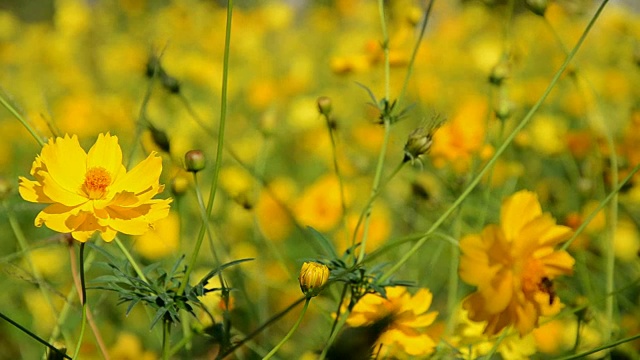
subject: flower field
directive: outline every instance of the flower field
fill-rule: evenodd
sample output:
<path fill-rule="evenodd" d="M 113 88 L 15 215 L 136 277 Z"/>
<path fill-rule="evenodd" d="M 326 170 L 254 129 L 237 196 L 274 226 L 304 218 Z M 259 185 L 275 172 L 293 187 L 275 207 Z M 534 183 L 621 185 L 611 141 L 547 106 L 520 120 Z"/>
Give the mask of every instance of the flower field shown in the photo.
<path fill-rule="evenodd" d="M 640 6 L 633 1 L 264 0 L 35 0 L 0 2 L 0 269 L 0 359 L 640 359 L 640 63 Z"/>

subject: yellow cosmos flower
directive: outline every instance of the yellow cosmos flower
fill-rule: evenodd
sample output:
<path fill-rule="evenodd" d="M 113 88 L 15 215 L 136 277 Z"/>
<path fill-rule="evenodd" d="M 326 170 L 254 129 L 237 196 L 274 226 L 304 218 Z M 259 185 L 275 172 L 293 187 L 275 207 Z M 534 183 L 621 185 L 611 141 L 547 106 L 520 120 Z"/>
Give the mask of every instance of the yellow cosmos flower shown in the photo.
<path fill-rule="evenodd" d="M 76 136 L 52 139 L 42 148 L 41 154 L 36 157 L 30 173 L 37 180 L 33 181 L 23 177 L 19 177 L 19 192 L 23 199 L 31 202 L 50 204 L 36 216 L 35 225 L 39 227 L 45 225 L 52 230 L 64 233 L 71 233 L 72 237 L 85 243 L 95 231 L 99 231 L 105 241 L 112 241 L 118 232 L 133 235 L 141 235 L 151 228 L 154 222 L 168 215 L 171 199 L 151 199 L 164 190 L 164 186 L 158 183 L 163 161 L 153 152 L 144 160 L 128 172 L 122 164 L 122 152 L 119 146 L 117 136 L 100 134 L 96 142 L 87 154 L 81 147 Z"/>
<path fill-rule="evenodd" d="M 568 239 L 573 234 L 569 227 L 557 225 L 551 215 L 542 211 L 536 195 L 528 191 L 521 191 L 512 195 L 503 202 L 501 210 L 501 225 L 488 225 L 480 235 L 471 235 L 462 239 L 460 243 L 462 254 L 459 271 L 462 279 L 469 284 L 476 286 L 477 290 L 464 300 L 463 307 L 469 311 L 469 318 L 474 321 L 488 321 L 484 332 L 489 335 L 496 334 L 509 325 L 514 325 L 521 336 L 529 333 L 537 326 L 539 317 L 556 314 L 562 308 L 553 286 L 553 279 L 560 275 L 571 275 L 575 260 L 565 251 L 555 251 L 554 246 Z"/>
<path fill-rule="evenodd" d="M 421 289 L 412 296 L 405 287 L 390 287 L 386 289 L 387 300 L 376 294 L 367 294 L 355 305 L 347 320 L 348 326 L 357 327 L 369 325 L 388 315 L 393 315 L 392 322 L 380 336 L 374 350 L 383 345 L 379 354 L 381 358 L 395 357 L 400 358 L 407 355 L 416 356 L 423 356 L 432 353 L 436 345 L 433 339 L 425 332 L 425 328 L 433 324 L 437 316 L 437 312 L 427 312 L 431 304 L 433 296 L 429 289 Z"/>

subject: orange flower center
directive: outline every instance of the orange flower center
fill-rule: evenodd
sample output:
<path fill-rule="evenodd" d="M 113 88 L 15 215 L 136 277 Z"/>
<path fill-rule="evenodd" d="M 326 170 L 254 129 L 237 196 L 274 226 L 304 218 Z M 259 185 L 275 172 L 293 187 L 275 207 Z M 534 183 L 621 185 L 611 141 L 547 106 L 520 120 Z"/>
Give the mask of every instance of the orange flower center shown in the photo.
<path fill-rule="evenodd" d="M 107 188 L 111 183 L 111 177 L 109 173 L 105 168 L 101 167 L 94 167 L 89 169 L 85 175 L 85 180 L 83 184 L 83 189 L 87 195 L 91 199 L 99 199 L 104 197 Z"/>
<path fill-rule="evenodd" d="M 544 278 L 548 279 L 545 274 L 543 265 L 540 261 L 536 259 L 532 259 L 527 262 L 524 267 L 522 273 L 522 291 L 528 294 L 532 294 L 537 291 L 540 291 L 540 284 Z"/>

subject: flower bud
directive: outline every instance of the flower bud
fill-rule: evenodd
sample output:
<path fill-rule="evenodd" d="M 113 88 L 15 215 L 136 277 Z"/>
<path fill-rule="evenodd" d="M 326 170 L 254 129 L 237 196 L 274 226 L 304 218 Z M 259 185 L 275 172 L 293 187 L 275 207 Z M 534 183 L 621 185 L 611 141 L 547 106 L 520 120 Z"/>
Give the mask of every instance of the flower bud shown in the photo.
<path fill-rule="evenodd" d="M 419 127 L 411 132 L 405 145 L 404 150 L 405 155 L 403 161 L 405 162 L 410 160 L 412 161 L 427 153 L 430 149 L 433 143 L 433 127 Z"/>
<path fill-rule="evenodd" d="M 326 96 L 322 96 L 317 99 L 317 104 L 320 114 L 327 116 L 331 113 L 332 107 L 332 99 Z"/>
<path fill-rule="evenodd" d="M 177 175 L 171 182 L 171 190 L 174 195 L 179 196 L 185 194 L 189 187 L 189 181 L 186 177 L 182 175 Z"/>
<path fill-rule="evenodd" d="M 492 70 L 489 79 L 490 83 L 496 85 L 501 85 L 505 79 L 509 78 L 511 71 L 510 65 L 508 61 L 503 60 L 496 64 Z"/>
<path fill-rule="evenodd" d="M 302 266 L 299 279 L 300 288 L 305 295 L 309 297 L 313 297 L 317 295 L 322 288 L 327 282 L 330 274 L 330 270 L 326 265 L 315 262 L 305 262 Z"/>
<path fill-rule="evenodd" d="M 189 150 L 185 155 L 185 167 L 187 171 L 195 173 L 205 168 L 206 160 L 204 154 L 201 150 Z"/>
<path fill-rule="evenodd" d="M 525 4 L 527 8 L 528 8 L 534 13 L 539 16 L 544 16 L 545 13 L 548 5 L 548 0 L 525 0 Z"/>
<path fill-rule="evenodd" d="M 158 148 L 165 152 L 170 153 L 171 146 L 170 145 L 170 141 L 167 134 L 164 130 L 159 129 L 149 124 L 148 128 L 151 134 L 153 141 Z"/>

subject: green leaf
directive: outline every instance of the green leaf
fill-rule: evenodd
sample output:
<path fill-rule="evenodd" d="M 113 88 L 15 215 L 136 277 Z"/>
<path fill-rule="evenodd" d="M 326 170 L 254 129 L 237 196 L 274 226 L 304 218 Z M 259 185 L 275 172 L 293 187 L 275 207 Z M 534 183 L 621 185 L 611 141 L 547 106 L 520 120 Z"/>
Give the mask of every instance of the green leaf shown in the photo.
<path fill-rule="evenodd" d="M 311 234 L 318 242 L 331 258 L 335 259 L 338 258 L 338 255 L 330 241 L 327 239 L 320 233 L 312 227 L 308 226 L 307 229 Z"/>

